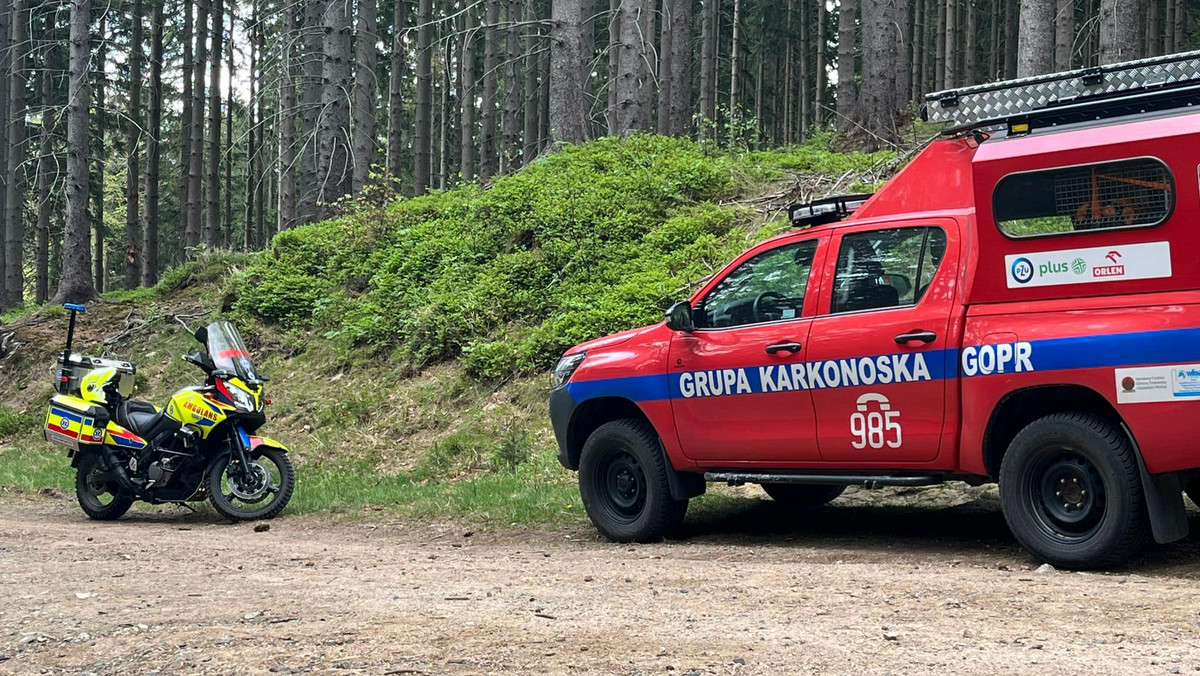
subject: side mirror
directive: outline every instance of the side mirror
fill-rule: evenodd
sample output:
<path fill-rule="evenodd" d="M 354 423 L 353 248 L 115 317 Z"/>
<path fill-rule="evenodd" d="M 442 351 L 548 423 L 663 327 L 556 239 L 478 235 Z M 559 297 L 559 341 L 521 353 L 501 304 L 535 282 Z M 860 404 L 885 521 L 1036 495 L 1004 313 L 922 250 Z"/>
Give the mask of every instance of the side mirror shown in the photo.
<path fill-rule="evenodd" d="M 681 301 L 674 304 L 665 313 L 666 325 L 670 330 L 689 332 L 694 331 L 695 327 L 692 312 L 692 307 L 688 301 Z"/>
<path fill-rule="evenodd" d="M 197 328 L 194 334 L 195 339 L 203 345 L 207 346 L 207 342 L 208 332 L 206 327 L 202 326 Z"/>

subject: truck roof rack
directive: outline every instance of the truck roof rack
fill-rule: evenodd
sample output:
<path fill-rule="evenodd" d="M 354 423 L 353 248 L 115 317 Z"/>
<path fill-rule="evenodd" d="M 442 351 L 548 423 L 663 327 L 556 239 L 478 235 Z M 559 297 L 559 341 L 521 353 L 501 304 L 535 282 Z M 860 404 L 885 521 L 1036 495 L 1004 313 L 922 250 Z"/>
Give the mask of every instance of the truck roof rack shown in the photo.
<path fill-rule="evenodd" d="M 1200 50 L 1183 53 L 936 92 L 926 95 L 921 114 L 926 121 L 949 123 L 943 134 L 956 135 L 979 129 L 1006 126 L 1010 134 L 1024 134 L 1037 128 L 1194 106 L 1200 104 Z"/>
<path fill-rule="evenodd" d="M 872 193 L 845 195 L 825 198 L 802 204 L 794 204 L 789 207 L 789 217 L 794 227 L 813 227 L 842 220 L 852 214 L 870 198 Z"/>

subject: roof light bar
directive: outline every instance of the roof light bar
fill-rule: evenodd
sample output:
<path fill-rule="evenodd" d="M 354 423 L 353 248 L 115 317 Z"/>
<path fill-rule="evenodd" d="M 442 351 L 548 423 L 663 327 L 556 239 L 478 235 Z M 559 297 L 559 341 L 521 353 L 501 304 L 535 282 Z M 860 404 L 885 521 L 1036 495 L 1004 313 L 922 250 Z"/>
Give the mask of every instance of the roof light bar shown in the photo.
<path fill-rule="evenodd" d="M 854 194 L 826 198 L 803 204 L 794 204 L 789 207 L 789 217 L 794 227 L 812 227 L 842 220 L 852 214 L 866 202 L 872 195 L 868 194 Z"/>

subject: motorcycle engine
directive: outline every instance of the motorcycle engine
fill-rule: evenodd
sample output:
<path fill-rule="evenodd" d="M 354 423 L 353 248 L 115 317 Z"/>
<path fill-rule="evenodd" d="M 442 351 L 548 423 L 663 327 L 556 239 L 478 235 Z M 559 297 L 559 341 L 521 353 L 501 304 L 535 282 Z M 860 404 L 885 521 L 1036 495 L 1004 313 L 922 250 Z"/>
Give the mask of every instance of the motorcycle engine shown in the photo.
<path fill-rule="evenodd" d="M 177 468 L 178 457 L 174 456 L 166 456 L 161 459 L 151 462 L 147 469 L 147 479 L 157 485 L 167 484 Z"/>

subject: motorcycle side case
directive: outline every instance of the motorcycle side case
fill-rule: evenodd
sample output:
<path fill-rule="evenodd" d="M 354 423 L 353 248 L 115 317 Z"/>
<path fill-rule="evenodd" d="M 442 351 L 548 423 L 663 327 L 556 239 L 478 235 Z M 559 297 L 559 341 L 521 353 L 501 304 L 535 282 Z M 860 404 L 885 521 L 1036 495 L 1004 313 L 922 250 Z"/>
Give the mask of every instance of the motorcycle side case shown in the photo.
<path fill-rule="evenodd" d="M 108 411 L 102 406 L 91 404 L 77 397 L 59 394 L 51 399 L 44 426 L 44 436 L 47 441 L 66 446 L 69 450 L 68 457 L 74 457 L 75 453 L 90 447 L 98 447 L 104 443 L 106 430 L 111 422 Z"/>

